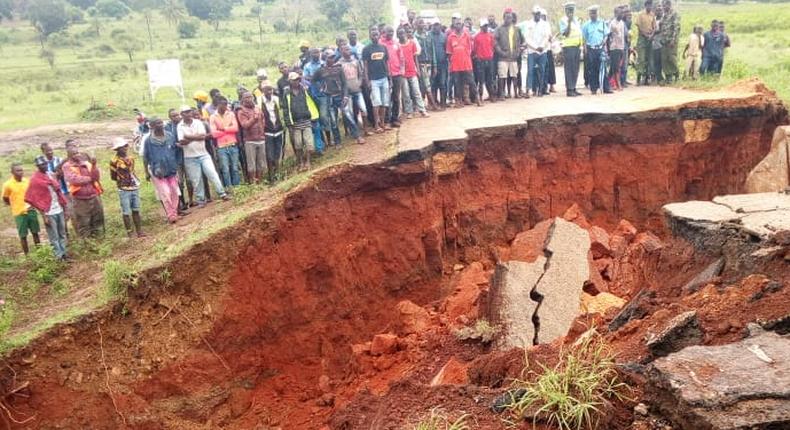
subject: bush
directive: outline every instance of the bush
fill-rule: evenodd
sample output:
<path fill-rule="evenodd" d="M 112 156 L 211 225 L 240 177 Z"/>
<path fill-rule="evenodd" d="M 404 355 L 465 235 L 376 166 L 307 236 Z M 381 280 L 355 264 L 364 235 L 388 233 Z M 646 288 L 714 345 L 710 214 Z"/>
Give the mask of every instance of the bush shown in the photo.
<path fill-rule="evenodd" d="M 82 111 L 79 115 L 82 120 L 89 121 L 98 121 L 116 118 L 123 116 L 123 110 L 111 103 L 108 103 L 104 105 L 92 101 L 91 105 L 86 110 Z"/>
<path fill-rule="evenodd" d="M 180 39 L 190 39 L 196 37 L 199 25 L 197 21 L 189 19 L 191 20 L 183 20 L 178 24 L 177 29 Z"/>
<path fill-rule="evenodd" d="M 96 47 L 96 49 L 97 55 L 103 57 L 114 54 L 116 52 L 114 48 L 111 46 L 107 44 L 101 44 Z"/>
<path fill-rule="evenodd" d="M 273 22 L 273 27 L 276 32 L 286 32 L 290 29 L 288 25 L 284 19 L 278 19 Z"/>
<path fill-rule="evenodd" d="M 70 23 L 85 23 L 84 15 L 81 9 L 73 6 L 68 6 L 66 9 L 66 14 Z"/>
<path fill-rule="evenodd" d="M 28 276 L 30 280 L 39 284 L 50 284 L 56 279 L 63 267 L 62 263 L 57 259 L 53 252 L 51 247 L 47 246 L 41 246 L 33 250 L 29 255 L 32 266 Z"/>
<path fill-rule="evenodd" d="M 99 293 L 101 301 L 108 301 L 115 298 L 125 298 L 128 288 L 134 285 L 135 276 L 132 268 L 124 264 L 114 260 L 105 262 L 103 271 L 104 279 L 103 288 Z"/>
<path fill-rule="evenodd" d="M 119 0 L 97 0 L 95 7 L 99 16 L 110 17 L 118 19 L 125 17 L 130 13 L 130 8 L 126 4 Z"/>
<path fill-rule="evenodd" d="M 601 417 L 608 413 L 606 406 L 611 398 L 622 400 L 627 398 L 624 393 L 628 388 L 624 383 L 620 382 L 613 353 L 604 340 L 595 330 L 591 329 L 586 332 L 566 351 L 560 351 L 560 360 L 556 366 L 549 368 L 541 364 L 542 373 L 529 372 L 526 376 L 533 380 L 518 380 L 514 382 L 514 389 L 524 395 L 519 398 L 514 398 L 512 403 L 505 405 L 514 420 L 519 421 L 533 417 L 533 425 L 539 421 L 563 430 L 597 428 Z M 527 361 L 525 371 L 530 367 Z"/>

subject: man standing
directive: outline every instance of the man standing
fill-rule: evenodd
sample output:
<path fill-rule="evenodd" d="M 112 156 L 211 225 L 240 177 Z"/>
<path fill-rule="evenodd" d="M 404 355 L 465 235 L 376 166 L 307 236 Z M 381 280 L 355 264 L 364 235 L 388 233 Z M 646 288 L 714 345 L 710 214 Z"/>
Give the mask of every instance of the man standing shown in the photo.
<path fill-rule="evenodd" d="M 477 73 L 476 79 L 478 87 L 478 98 L 482 100 L 484 86 L 488 94 L 488 101 L 495 102 L 497 98 L 494 88 L 495 73 L 496 67 L 494 63 L 494 45 L 495 41 L 493 33 L 488 30 L 488 22 L 483 18 L 480 22 L 480 30 L 476 35 L 474 39 L 473 49 L 475 65 L 475 69 Z"/>
<path fill-rule="evenodd" d="M 140 182 L 135 173 L 135 161 L 133 156 L 128 153 L 128 143 L 123 137 L 119 137 L 113 140 L 112 148 L 116 154 L 110 161 L 110 175 L 112 180 L 116 182 L 118 189 L 121 211 L 124 224 L 128 237 L 132 237 L 133 231 L 136 230 L 138 238 L 144 236 L 141 226 L 140 210 L 141 206 L 140 201 L 139 190 Z M 146 135 L 145 145 L 149 144 L 150 133 Z"/>
<path fill-rule="evenodd" d="M 25 200 L 26 193 L 29 186 L 28 178 L 24 178 L 24 172 L 21 163 L 13 163 L 11 166 L 11 173 L 12 177 L 5 182 L 2 187 L 2 198 L 5 204 L 10 206 L 12 216 L 14 217 L 22 249 L 26 256 L 29 252 L 29 246 L 27 240 L 28 231 L 32 235 L 34 243 L 37 247 L 40 243 L 39 233 L 40 229 L 36 212 Z"/>
<path fill-rule="evenodd" d="M 609 40 L 609 54 L 610 60 L 608 78 L 611 86 L 615 89 L 620 89 L 620 72 L 622 69 L 622 62 L 624 58 L 625 42 L 625 25 L 622 19 L 622 8 L 618 6 L 614 10 L 614 16 L 609 24 L 610 31 Z"/>
<path fill-rule="evenodd" d="M 439 22 L 434 22 L 431 27 L 431 31 L 428 37 L 429 43 L 428 47 L 431 58 L 430 88 L 434 102 L 438 105 L 439 109 L 444 109 L 447 105 L 447 85 L 449 64 L 446 52 L 446 45 L 447 37 Z"/>
<path fill-rule="evenodd" d="M 524 36 L 526 50 L 523 52 L 527 59 L 527 69 L 526 82 L 521 82 L 522 88 L 526 88 L 525 94 L 525 98 L 529 98 L 530 89 L 533 96 L 540 96 L 548 94 L 546 84 L 546 66 L 547 58 L 546 51 L 548 48 L 549 39 L 551 30 L 547 22 L 541 19 L 541 9 L 538 5 L 533 7 L 533 19 L 525 22 L 519 25 Z"/>
<path fill-rule="evenodd" d="M 219 96 L 216 101 L 217 105 L 217 111 L 210 118 L 211 136 L 216 140 L 218 149 L 217 153 L 219 161 L 220 171 L 225 184 L 229 187 L 240 185 L 239 164 L 239 156 L 236 133 L 238 132 L 238 124 L 234 113 L 228 109 L 228 100 L 223 96 Z"/>
<path fill-rule="evenodd" d="M 343 68 L 343 66 L 337 63 L 333 56 L 327 56 L 325 67 L 318 72 L 324 84 L 323 92 L 329 98 L 330 108 L 330 125 L 336 146 L 341 145 L 341 139 L 339 127 L 338 109 L 344 117 L 346 124 L 352 136 L 360 144 L 364 143 L 364 139 L 360 136 L 358 128 L 350 112 L 349 105 L 348 89 Z"/>
<path fill-rule="evenodd" d="M 695 25 L 692 32 L 689 36 L 688 42 L 685 47 L 683 53 L 683 58 L 686 60 L 684 72 L 684 77 L 695 80 L 699 77 L 699 72 L 701 64 L 700 59 L 703 47 L 704 39 L 702 35 L 702 27 L 698 25 Z"/>
<path fill-rule="evenodd" d="M 350 49 L 352 57 L 361 61 L 362 51 L 364 47 L 363 44 L 359 42 L 358 37 L 358 33 L 356 29 L 349 29 L 347 32 L 347 37 L 348 41 L 347 45 Z"/>
<path fill-rule="evenodd" d="M 609 87 L 609 82 L 606 78 L 606 67 L 604 45 L 609 34 L 609 30 L 605 21 L 598 19 L 598 5 L 593 5 L 588 8 L 589 16 L 589 21 L 585 23 L 582 29 L 582 33 L 585 45 L 585 71 L 591 92 L 594 96 L 602 86 L 603 92 L 608 94 L 612 92 Z"/>
<path fill-rule="evenodd" d="M 420 46 L 414 38 L 407 37 L 407 33 L 412 31 L 401 26 L 397 33 L 404 57 L 403 92 L 404 111 L 409 119 L 416 110 L 422 117 L 428 117 L 421 91 L 420 90 L 418 65 L 417 61 L 418 55 L 421 51 Z"/>
<path fill-rule="evenodd" d="M 266 69 L 261 68 L 257 70 L 256 76 L 258 83 L 256 87 L 253 91 L 252 94 L 254 98 L 254 101 L 259 101 L 263 92 L 262 83 L 268 81 L 268 74 Z"/>
<path fill-rule="evenodd" d="M 61 191 L 67 203 L 63 207 L 65 219 L 67 223 L 72 217 L 72 208 L 71 197 L 68 191 L 68 188 L 64 178 L 62 169 L 63 161 L 60 157 L 56 156 L 53 149 L 50 144 L 45 142 L 41 144 L 41 150 L 47 162 L 47 173 L 60 184 Z M 68 226 L 66 226 L 66 234 L 68 237 Z"/>
<path fill-rule="evenodd" d="M 494 47 L 498 58 L 497 71 L 499 81 L 497 86 L 500 100 L 504 99 L 506 86 L 508 89 L 508 97 L 512 88 L 521 85 L 513 82 L 518 73 L 517 59 L 520 55 L 520 48 L 523 43 L 523 37 L 520 30 L 513 21 L 513 14 L 506 10 L 503 15 L 503 24 L 496 29 L 495 36 L 495 43 Z"/>
<path fill-rule="evenodd" d="M 421 94 L 427 99 L 428 105 L 428 109 L 436 111 L 437 107 L 431 89 L 431 76 L 433 53 L 432 45 L 429 34 L 426 30 L 425 21 L 421 18 L 417 18 L 415 22 L 416 28 L 415 37 L 417 42 L 421 48 L 417 57 L 418 66 L 419 86 Z"/>
<path fill-rule="evenodd" d="M 645 0 L 644 6 L 644 10 L 638 14 L 636 22 L 638 31 L 637 52 L 637 85 L 643 84 L 648 86 L 650 75 L 655 72 L 652 67 L 652 42 L 656 28 L 656 18 L 653 12 L 653 0 Z"/>
<path fill-rule="evenodd" d="M 281 119 L 280 98 L 274 94 L 274 88 L 266 81 L 263 86 L 262 109 L 264 120 L 264 130 L 266 150 L 266 161 L 269 183 L 272 184 L 276 181 L 282 156 L 283 146 L 284 138 L 283 140 L 284 131 Z"/>
<path fill-rule="evenodd" d="M 48 174 L 48 160 L 44 155 L 36 157 L 35 162 L 38 171 L 31 176 L 29 186 L 25 194 L 25 202 L 40 212 L 45 225 L 49 242 L 57 259 L 65 260 L 67 240 L 65 212 L 66 200 L 63 195 L 59 182 Z"/>
<path fill-rule="evenodd" d="M 251 182 L 259 183 L 263 178 L 266 161 L 265 151 L 266 147 L 264 129 L 263 113 L 261 109 L 256 106 L 253 96 L 248 92 L 243 92 L 241 100 L 241 107 L 237 113 L 239 124 L 242 130 L 242 134 L 244 138 L 244 147 L 247 163 L 247 172 Z M 266 86 L 271 86 L 268 80 L 263 82 L 259 85 L 262 91 L 259 98 L 262 101 Z"/>
<path fill-rule="evenodd" d="M 374 116 L 374 126 L 377 133 L 383 132 L 384 130 L 389 128 L 385 123 L 386 109 L 390 102 L 390 86 L 388 60 L 388 51 L 383 45 L 379 44 L 379 30 L 375 27 L 371 27 L 370 32 L 370 37 L 371 43 L 366 46 L 363 50 L 363 59 L 369 83 L 371 87 L 371 103 Z"/>
<path fill-rule="evenodd" d="M 395 38 L 395 32 L 392 26 L 386 26 L 384 30 L 384 35 L 381 44 L 387 49 L 389 74 L 391 85 L 389 120 L 390 125 L 394 127 L 400 127 L 401 90 L 404 68 L 404 55 L 400 43 Z"/>
<path fill-rule="evenodd" d="M 67 141 L 66 145 L 67 159 L 63 164 L 63 173 L 72 198 L 74 222 L 79 236 L 83 238 L 90 237 L 98 237 L 104 233 L 104 216 L 103 207 L 100 195 L 103 191 L 100 182 L 100 173 L 95 157 L 89 157 L 80 153 L 76 141 Z"/>
<path fill-rule="evenodd" d="M 578 78 L 579 67 L 581 59 L 581 48 L 582 40 L 581 23 L 579 19 L 574 16 L 575 10 L 575 3 L 571 1 L 564 4 L 565 14 L 561 19 L 559 23 L 560 36 L 562 43 L 562 53 L 564 61 L 564 67 L 566 94 L 569 98 L 582 95 L 576 89 Z"/>
<path fill-rule="evenodd" d="M 447 44 L 446 51 L 450 60 L 450 72 L 453 77 L 455 85 L 454 91 L 455 95 L 455 107 L 460 108 L 465 105 L 464 94 L 465 87 L 468 87 L 470 101 L 477 104 L 478 106 L 482 106 L 480 99 L 478 99 L 474 83 L 474 79 L 472 71 L 473 67 L 471 59 L 472 47 L 472 39 L 469 33 L 465 30 L 463 21 L 459 19 L 454 22 L 453 29 L 447 37 Z"/>
<path fill-rule="evenodd" d="M 196 203 L 198 208 L 204 207 L 206 203 L 206 193 L 203 181 L 204 174 L 209 183 L 213 185 L 217 193 L 224 201 L 229 199 L 215 168 L 212 159 L 205 146 L 205 139 L 210 136 L 200 118 L 200 113 L 187 106 L 182 106 L 181 111 L 182 121 L 178 124 L 177 129 L 178 144 L 182 147 L 184 154 L 184 161 L 187 175 L 194 191 Z"/>
<path fill-rule="evenodd" d="M 673 9 L 671 0 L 663 0 L 663 17 L 660 22 L 660 34 L 662 43 L 661 52 L 661 65 L 663 74 L 666 82 L 671 83 L 679 78 L 679 71 L 677 63 L 678 49 L 678 44 L 680 33 L 681 18 L 677 11 Z"/>
<path fill-rule="evenodd" d="M 341 58 L 339 62 L 343 70 L 345 77 L 350 103 L 347 107 L 351 116 L 358 127 L 363 133 L 367 134 L 365 123 L 368 110 L 363 94 L 363 88 L 366 84 L 366 80 L 364 71 L 361 61 L 353 57 L 349 46 L 345 46 L 341 48 Z M 361 113 L 361 121 L 357 124 L 357 113 Z"/>
<path fill-rule="evenodd" d="M 285 91 L 289 86 L 288 76 L 290 69 L 285 61 L 281 61 L 278 65 L 278 70 L 281 74 L 281 77 L 277 81 L 277 93 L 278 97 L 282 97 L 284 95 Z"/>
<path fill-rule="evenodd" d="M 177 146 L 176 136 L 165 130 L 163 121 L 158 118 L 152 118 L 150 124 L 152 131 L 146 142 L 143 159 L 146 170 L 146 179 L 152 181 L 163 207 L 167 218 L 170 223 L 175 223 L 178 219 L 178 163 L 176 153 Z"/>
<path fill-rule="evenodd" d="M 290 85 L 282 101 L 282 105 L 284 121 L 294 139 L 294 147 L 300 171 L 310 170 L 310 162 L 311 155 L 310 153 L 313 148 L 313 142 L 311 142 L 311 122 L 318 119 L 318 109 L 315 102 L 307 91 L 303 89 L 301 82 L 301 76 L 295 72 L 290 72 L 289 77 Z"/>
<path fill-rule="evenodd" d="M 625 41 L 624 56 L 624 60 L 622 63 L 620 74 L 620 80 L 621 88 L 625 88 L 628 84 L 627 79 L 627 74 L 631 49 L 632 43 L 631 39 L 632 17 L 630 6 L 627 4 L 621 5 L 622 13 L 622 18 L 625 29 L 624 35 Z"/>
<path fill-rule="evenodd" d="M 311 125 L 314 138 L 314 146 L 315 152 L 319 155 L 323 153 L 325 147 L 322 132 L 329 132 L 330 128 L 329 123 L 329 103 L 328 98 L 321 92 L 322 83 L 319 77 L 314 75 L 325 65 L 321 58 L 321 52 L 319 48 L 311 48 L 309 51 L 309 61 L 303 68 L 303 73 L 301 83 L 306 87 L 309 94 L 316 103 L 319 110 L 319 115 L 317 119 L 313 121 Z"/>
<path fill-rule="evenodd" d="M 184 162 L 183 150 L 180 146 L 176 145 L 176 157 L 178 165 L 179 208 L 179 215 L 186 215 L 188 209 L 193 203 L 193 190 L 187 178 Z M 168 110 L 168 122 L 164 127 L 165 131 L 169 132 L 177 140 L 177 127 L 181 120 L 181 116 L 177 109 L 172 108 Z"/>
<path fill-rule="evenodd" d="M 711 26 L 711 30 L 703 34 L 702 60 L 700 69 L 701 75 L 712 74 L 720 74 L 722 69 L 725 40 L 724 35 L 720 30 L 719 22 L 713 19 Z"/>

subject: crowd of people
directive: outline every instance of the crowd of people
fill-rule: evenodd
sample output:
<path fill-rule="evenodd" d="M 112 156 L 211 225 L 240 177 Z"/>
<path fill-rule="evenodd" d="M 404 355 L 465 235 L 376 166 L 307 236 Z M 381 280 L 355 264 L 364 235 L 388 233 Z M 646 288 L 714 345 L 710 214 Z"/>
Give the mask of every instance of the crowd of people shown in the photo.
<path fill-rule="evenodd" d="M 607 94 L 626 88 L 629 63 L 635 65 L 637 85 L 668 84 L 682 77 L 696 79 L 701 74 L 721 73 L 725 48 L 731 45 L 722 21 L 714 21 L 709 32 L 696 25 L 682 53 L 686 61 L 682 74 L 678 66 L 678 45 L 680 38 L 680 16 L 668 0 L 654 7 L 653 0 L 647 0 L 634 21 L 629 5 L 617 6 L 608 20 L 599 15 L 600 6 L 587 7 L 588 18 L 582 23 L 573 1 L 564 4 L 564 14 L 553 26 L 546 10 L 534 5 L 529 19 L 520 22 L 513 8 L 504 9 L 501 25 L 494 14 L 480 20 L 477 28 L 473 20 L 454 13 L 448 26 L 421 18 L 412 10 L 397 28 L 383 23 L 368 28 L 368 41 L 360 41 L 355 28 L 336 38 L 335 47 L 316 47 L 305 41 L 300 42 L 298 60 L 278 63 L 279 78 L 272 83 L 265 68 L 257 71 L 257 84 L 252 91 L 240 86 L 233 102 L 217 89 L 195 92 L 192 104 L 168 110 L 167 121 L 139 113 L 137 137 L 131 142 L 119 136 L 110 145 L 115 154 L 109 163 L 110 179 L 116 184 L 124 226 L 129 237 L 146 235 L 142 230 L 139 171 L 152 184 L 168 221 L 172 223 L 211 200 L 212 187 L 216 197 L 228 200 L 231 189 L 241 183 L 274 183 L 281 175 L 285 141 L 290 141 L 297 170 L 309 170 L 312 157 L 343 143 L 342 128 L 346 136 L 364 145 L 366 136 L 387 131 L 416 116 L 428 117 L 432 111 L 515 98 L 544 97 L 556 91 L 556 63 L 563 66 L 566 97 L 580 97 L 577 81 L 583 64 L 583 82 L 592 94 Z M 39 245 L 39 212 L 56 257 L 65 259 L 69 219 L 79 237 L 102 236 L 104 229 L 103 191 L 97 159 L 80 151 L 75 140 L 66 141 L 66 159 L 59 158 L 48 143 L 41 145 L 42 154 L 35 159 L 36 172 L 27 180 L 21 164 L 12 164 L 10 179 L 3 184 L 2 197 L 14 217 L 24 253 L 29 252 L 28 235 Z M 636 46 L 632 45 L 632 25 L 636 27 Z M 142 169 L 137 169 L 137 159 L 143 160 Z"/>

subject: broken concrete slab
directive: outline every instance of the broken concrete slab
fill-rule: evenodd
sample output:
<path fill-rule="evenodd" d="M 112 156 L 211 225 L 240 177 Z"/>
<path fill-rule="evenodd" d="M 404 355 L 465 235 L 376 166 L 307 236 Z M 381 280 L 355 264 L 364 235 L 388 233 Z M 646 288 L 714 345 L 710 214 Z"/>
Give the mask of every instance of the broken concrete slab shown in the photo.
<path fill-rule="evenodd" d="M 575 224 L 556 217 L 545 248 L 549 255 L 546 270 L 535 287 L 534 292 L 539 298 L 540 303 L 536 311 L 537 321 L 537 343 L 548 343 L 559 337 L 566 335 L 579 312 L 581 296 L 584 284 L 590 278 L 590 267 L 587 260 L 591 242 L 587 231 Z"/>
<path fill-rule="evenodd" d="M 765 158 L 753 168 L 746 180 L 745 186 L 747 193 L 758 193 L 784 191 L 789 185 L 790 175 L 788 163 L 790 159 L 790 126 L 781 126 L 776 128 L 773 137 L 771 148 Z"/>
<path fill-rule="evenodd" d="M 534 262 L 511 261 L 497 264 L 489 292 L 489 319 L 491 323 L 500 327 L 500 332 L 495 342 L 495 346 L 500 349 L 522 348 L 534 345 L 535 327 L 532 318 L 539 304 L 530 298 L 531 291 L 543 274 L 545 269 L 546 257 L 538 256 Z"/>
<path fill-rule="evenodd" d="M 718 258 L 683 286 L 682 290 L 687 293 L 691 293 L 695 292 L 707 284 L 720 275 L 724 267 L 725 262 L 724 258 Z"/>
<path fill-rule="evenodd" d="M 654 361 L 649 367 L 646 394 L 648 401 L 680 429 L 706 430 L 785 429 L 790 428 L 790 340 L 774 333 L 758 331 L 755 335 L 739 342 L 717 346 L 693 346 Z"/>
<path fill-rule="evenodd" d="M 640 319 L 644 318 L 647 315 L 649 302 L 655 296 L 655 292 L 643 289 L 642 289 L 630 300 L 612 320 L 608 327 L 609 332 L 614 332 L 631 320 Z"/>
<path fill-rule="evenodd" d="M 733 211 L 737 213 L 749 213 L 790 209 L 790 194 L 778 193 L 759 193 L 757 194 L 745 194 L 718 196 L 713 198 L 713 202 L 717 204 L 726 206 Z"/>
<path fill-rule="evenodd" d="M 670 320 L 657 332 L 653 334 L 649 334 L 646 344 L 652 355 L 656 357 L 661 357 L 680 350 L 688 346 L 700 344 L 703 339 L 703 334 L 698 320 L 696 311 L 689 311 L 680 314 Z"/>

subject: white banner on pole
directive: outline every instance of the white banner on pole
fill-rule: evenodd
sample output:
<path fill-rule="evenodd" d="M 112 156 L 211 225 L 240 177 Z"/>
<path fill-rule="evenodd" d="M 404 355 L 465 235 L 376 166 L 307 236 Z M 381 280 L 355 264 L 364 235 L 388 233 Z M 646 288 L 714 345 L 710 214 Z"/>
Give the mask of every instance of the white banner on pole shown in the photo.
<path fill-rule="evenodd" d="M 146 62 L 149 78 L 149 83 L 152 101 L 154 99 L 156 91 L 164 87 L 174 87 L 184 102 L 184 92 L 180 66 L 180 61 L 177 59 L 167 59 L 165 60 L 147 60 Z"/>

